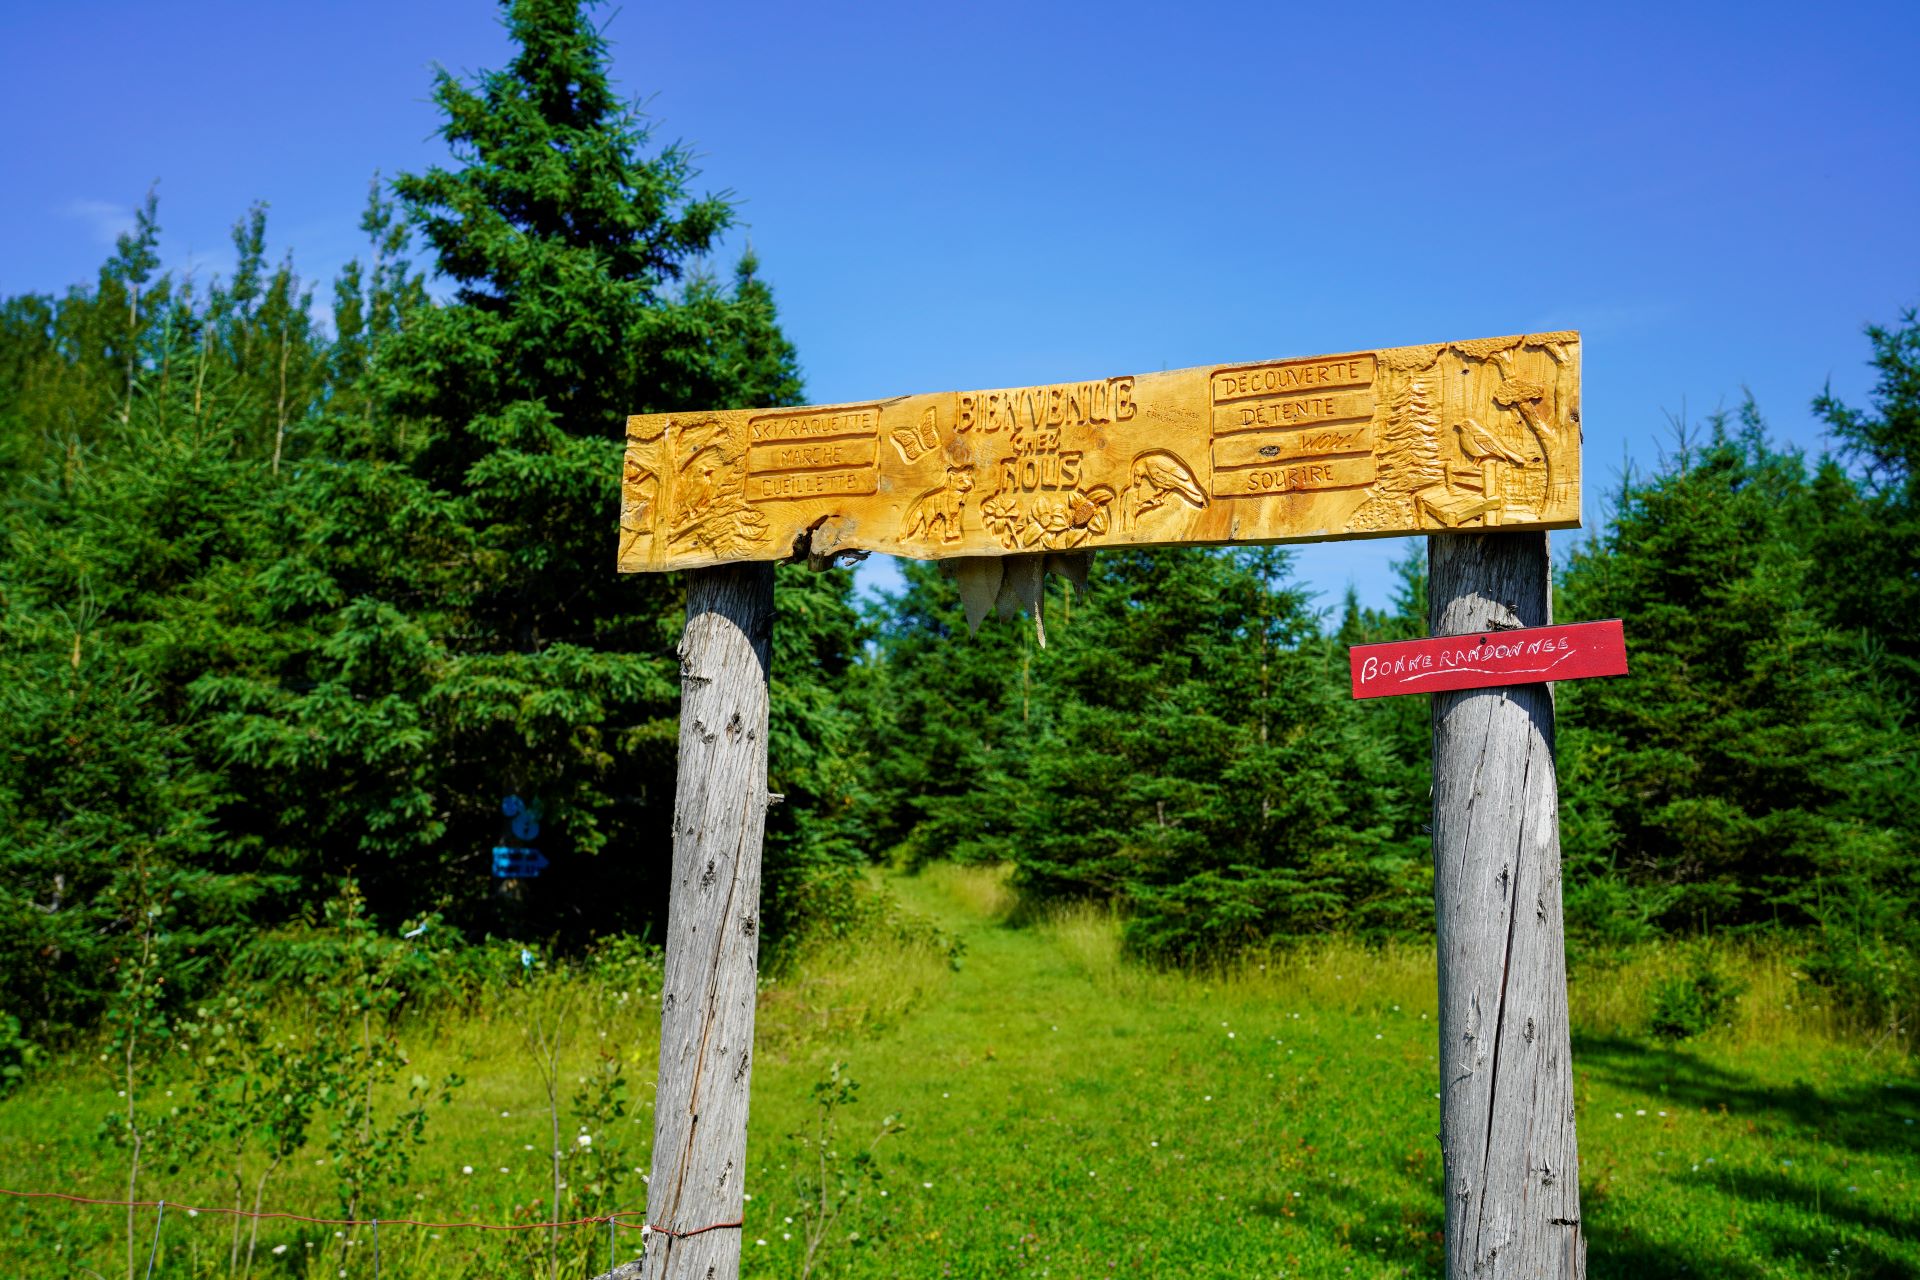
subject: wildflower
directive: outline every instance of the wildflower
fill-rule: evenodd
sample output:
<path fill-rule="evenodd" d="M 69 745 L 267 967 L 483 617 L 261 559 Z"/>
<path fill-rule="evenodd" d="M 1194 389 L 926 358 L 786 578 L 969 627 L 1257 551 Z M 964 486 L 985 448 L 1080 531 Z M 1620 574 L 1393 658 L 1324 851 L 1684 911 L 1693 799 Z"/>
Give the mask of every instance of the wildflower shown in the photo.
<path fill-rule="evenodd" d="M 932 1188 L 933 1184 L 929 1181 L 930 1182 L 923 1182 L 923 1188 L 928 1189 Z"/>
<path fill-rule="evenodd" d="M 470 1175 L 474 1172 L 472 1165 L 463 1166 L 462 1170 L 463 1174 Z"/>
<path fill-rule="evenodd" d="M 763 1247 L 767 1245 L 767 1240 L 763 1238 L 756 1239 L 756 1245 Z"/>
<path fill-rule="evenodd" d="M 500 1167 L 498 1171 L 501 1174 L 505 1175 L 510 1173 L 510 1169 L 507 1167 Z"/>
<path fill-rule="evenodd" d="M 284 1254 L 288 1245 L 282 1244 L 274 1247 L 271 1251 L 275 1255 Z"/>
<path fill-rule="evenodd" d="M 590 1134 L 583 1133 L 578 1136 L 576 1140 L 578 1144 L 583 1147 L 590 1147 L 592 1139 Z"/>

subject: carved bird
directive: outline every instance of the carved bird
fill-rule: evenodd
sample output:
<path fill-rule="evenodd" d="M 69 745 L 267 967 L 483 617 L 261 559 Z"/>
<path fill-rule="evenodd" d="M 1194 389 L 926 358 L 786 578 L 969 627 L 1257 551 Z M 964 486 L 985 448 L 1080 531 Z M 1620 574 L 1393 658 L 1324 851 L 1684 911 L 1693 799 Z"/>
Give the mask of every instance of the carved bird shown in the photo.
<path fill-rule="evenodd" d="M 1469 417 L 1454 427 L 1459 434 L 1463 453 L 1474 461 L 1484 461 L 1489 458 L 1496 458 L 1518 466 L 1523 466 L 1533 460 L 1518 453 Z"/>
<path fill-rule="evenodd" d="M 1169 496 L 1176 494 L 1196 507 L 1206 506 L 1206 496 L 1193 473 L 1184 462 L 1171 453 L 1163 450 L 1153 450 L 1141 454 L 1134 460 L 1131 470 L 1131 487 L 1136 497 L 1135 515 L 1143 514 L 1163 504 Z"/>

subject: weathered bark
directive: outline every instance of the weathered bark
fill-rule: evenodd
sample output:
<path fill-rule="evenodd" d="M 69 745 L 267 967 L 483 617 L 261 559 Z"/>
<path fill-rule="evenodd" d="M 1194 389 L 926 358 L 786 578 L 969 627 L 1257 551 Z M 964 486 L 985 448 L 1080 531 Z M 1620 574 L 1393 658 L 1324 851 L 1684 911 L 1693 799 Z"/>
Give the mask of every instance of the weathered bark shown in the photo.
<path fill-rule="evenodd" d="M 1446 1250 L 1448 1280 L 1470 1277 L 1584 1277 L 1585 1245 L 1579 1214 L 1578 1170 L 1567 1002 L 1551 685 L 1540 684 L 1434 694 L 1433 707 L 1433 841 L 1438 951 Z M 1538 532 L 1442 534 L 1430 538 L 1430 626 L 1436 637 L 1551 623 L 1547 536 Z"/>
<path fill-rule="evenodd" d="M 762 840 L 767 806 L 768 676 L 773 605 L 773 565 L 751 564 L 690 571 L 688 579 L 687 621 L 680 652 L 683 682 L 672 874 L 662 1002 L 662 1036 L 647 1220 L 653 1229 L 639 1273 L 649 1280 L 735 1280 L 739 1267 L 746 1139 L 757 970 Z"/>

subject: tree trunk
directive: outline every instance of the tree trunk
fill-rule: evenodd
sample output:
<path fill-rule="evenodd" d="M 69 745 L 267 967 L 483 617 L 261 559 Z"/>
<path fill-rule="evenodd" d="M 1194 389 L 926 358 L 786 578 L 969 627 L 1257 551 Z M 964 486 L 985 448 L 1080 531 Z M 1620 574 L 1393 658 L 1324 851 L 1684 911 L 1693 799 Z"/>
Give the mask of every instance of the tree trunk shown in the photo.
<path fill-rule="evenodd" d="M 1585 1249 L 1580 1217 L 1566 981 L 1551 685 L 1539 684 L 1433 694 L 1433 841 L 1439 980 L 1447 1277 L 1584 1277 Z M 1540 532 L 1438 534 L 1430 538 L 1430 630 L 1435 637 L 1551 623 L 1548 539 Z"/>
<path fill-rule="evenodd" d="M 769 800 L 767 777 L 768 686 L 774 570 L 770 563 L 692 570 L 688 576 L 687 621 L 680 652 L 683 684 L 672 872 L 662 1005 L 662 1036 L 647 1220 L 651 1228 L 640 1273 L 650 1280 L 733 1280 L 738 1276 L 757 964 L 762 839 Z"/>

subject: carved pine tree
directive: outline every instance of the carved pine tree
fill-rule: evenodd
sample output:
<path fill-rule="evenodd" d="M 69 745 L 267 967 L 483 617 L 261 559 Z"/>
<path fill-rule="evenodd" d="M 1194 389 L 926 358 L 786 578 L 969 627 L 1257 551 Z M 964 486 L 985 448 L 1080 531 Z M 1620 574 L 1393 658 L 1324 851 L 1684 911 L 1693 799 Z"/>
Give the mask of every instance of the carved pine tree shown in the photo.
<path fill-rule="evenodd" d="M 1427 383 L 1412 379 L 1398 391 L 1391 403 L 1377 452 L 1377 472 L 1371 495 L 1347 525 L 1350 530 L 1382 529 L 1415 524 L 1415 493 L 1444 482 L 1444 464 L 1439 451 L 1439 417 L 1430 402 Z"/>
<path fill-rule="evenodd" d="M 1415 380 L 1406 385 L 1392 403 L 1379 454 L 1379 473 L 1383 486 L 1395 493 L 1409 496 L 1444 480 L 1444 466 L 1438 446 L 1439 418 L 1429 401 L 1429 391 L 1426 382 Z"/>

